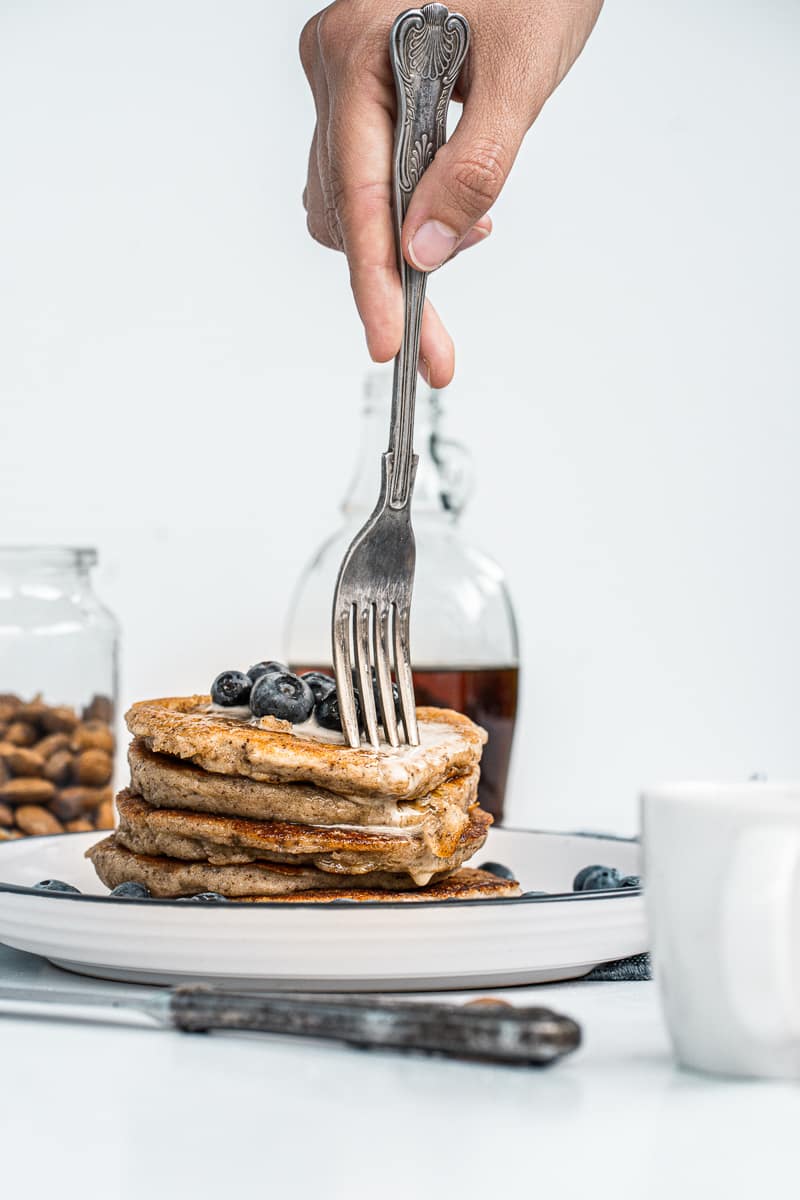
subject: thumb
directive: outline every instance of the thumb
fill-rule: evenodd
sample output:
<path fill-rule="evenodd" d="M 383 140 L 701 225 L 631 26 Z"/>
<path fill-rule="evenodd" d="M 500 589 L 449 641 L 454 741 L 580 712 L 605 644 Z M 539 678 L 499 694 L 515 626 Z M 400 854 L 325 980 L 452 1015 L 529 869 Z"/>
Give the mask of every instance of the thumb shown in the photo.
<path fill-rule="evenodd" d="M 453 254 L 475 224 L 499 197 L 529 123 L 510 113 L 505 117 L 497 112 L 497 101 L 482 106 L 473 92 L 453 136 L 438 152 L 416 188 L 409 205 L 402 231 L 403 252 L 410 264 L 425 272 L 435 269 Z"/>

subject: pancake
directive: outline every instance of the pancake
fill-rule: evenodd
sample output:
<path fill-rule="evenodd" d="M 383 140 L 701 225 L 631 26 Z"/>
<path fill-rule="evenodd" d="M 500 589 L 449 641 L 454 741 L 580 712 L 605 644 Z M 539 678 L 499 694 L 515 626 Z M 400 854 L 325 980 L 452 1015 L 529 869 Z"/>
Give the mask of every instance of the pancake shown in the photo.
<path fill-rule="evenodd" d="M 420 887 L 434 876 L 457 868 L 483 845 L 493 818 L 476 805 L 466 814 L 458 813 L 464 822 L 438 839 L 416 833 L 385 827 L 379 830 L 360 827 L 320 827 L 287 822 L 260 822 L 238 818 L 155 808 L 126 789 L 117 798 L 119 824 L 116 834 L 116 843 L 138 854 L 206 862 L 215 867 L 265 861 L 269 863 L 312 864 L 321 871 L 332 874 L 362 876 L 378 871 L 407 874 Z"/>
<path fill-rule="evenodd" d="M 477 767 L 487 735 L 485 731 L 461 714 L 448 709 L 418 708 L 421 745 L 373 748 L 365 743 L 355 749 L 346 745 L 342 734 L 307 725 L 294 727 L 270 718 L 248 718 L 213 707 L 206 695 L 137 702 L 125 715 L 129 731 L 144 740 L 150 750 L 190 760 L 210 772 L 272 782 L 310 783 L 344 796 L 386 797 L 405 801 L 428 794 L 446 779 Z"/>
<path fill-rule="evenodd" d="M 287 895 L 242 897 L 240 901 L 250 903 L 267 902 L 290 903 L 309 902 L 320 903 L 338 901 L 375 902 L 407 902 L 512 898 L 521 894 L 521 887 L 516 881 L 499 878 L 486 871 L 474 868 L 463 867 L 446 877 L 423 888 L 410 891 L 390 892 L 367 888 L 339 888 L 321 889 L 306 893 L 295 893 Z"/>
<path fill-rule="evenodd" d="M 213 891 L 234 899 L 245 898 L 267 899 L 293 897 L 297 899 L 312 897 L 314 891 L 321 890 L 327 899 L 348 899 L 364 893 L 400 893 L 407 899 L 410 894 L 408 875 L 377 871 L 360 876 L 357 890 L 347 887 L 331 888 L 331 875 L 312 866 L 259 863 L 241 865 L 213 866 L 207 863 L 182 861 L 167 857 L 134 853 L 120 844 L 116 834 L 93 845 L 86 853 L 102 882 L 111 889 L 126 881 L 135 881 L 146 885 L 155 898 L 171 898 Z M 490 876 L 496 895 L 509 894 L 509 882 Z M 420 898 L 432 893 L 424 887 L 413 894 Z M 442 872 L 445 881 L 451 872 Z M 476 875 L 487 876 L 486 872 L 475 872 Z"/>
<path fill-rule="evenodd" d="M 317 825 L 395 826 L 399 828 L 445 826 L 461 830 L 466 824 L 465 811 L 476 801 L 480 770 L 476 766 L 465 774 L 449 780 L 431 793 L 410 802 L 375 796 L 345 797 L 312 784 L 292 783 L 269 783 L 240 776 L 207 772 L 189 762 L 150 752 L 142 739 L 134 739 L 128 750 L 132 792 L 142 796 L 153 806 L 246 818 L 260 821 L 271 820 L 300 822 Z"/>

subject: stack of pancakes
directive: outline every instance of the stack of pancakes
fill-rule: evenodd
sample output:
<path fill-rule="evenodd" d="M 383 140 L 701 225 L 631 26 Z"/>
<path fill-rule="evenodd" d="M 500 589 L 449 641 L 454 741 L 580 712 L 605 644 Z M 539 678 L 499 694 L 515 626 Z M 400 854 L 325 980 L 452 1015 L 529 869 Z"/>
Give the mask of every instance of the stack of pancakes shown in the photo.
<path fill-rule="evenodd" d="M 119 823 L 115 833 L 88 851 L 100 879 L 111 888 L 129 880 L 143 883 L 155 897 L 182 897 L 208 892 L 239 900 L 444 899 L 518 895 L 518 884 L 462 865 L 483 845 L 492 819 L 477 803 L 479 764 L 486 733 L 461 714 L 445 709 L 419 708 L 420 746 L 349 748 L 342 735 L 309 723 L 296 727 L 278 719 L 230 712 L 211 704 L 207 695 L 136 703 L 125 718 L 134 739 L 129 749 L 130 785 L 117 796 Z"/>

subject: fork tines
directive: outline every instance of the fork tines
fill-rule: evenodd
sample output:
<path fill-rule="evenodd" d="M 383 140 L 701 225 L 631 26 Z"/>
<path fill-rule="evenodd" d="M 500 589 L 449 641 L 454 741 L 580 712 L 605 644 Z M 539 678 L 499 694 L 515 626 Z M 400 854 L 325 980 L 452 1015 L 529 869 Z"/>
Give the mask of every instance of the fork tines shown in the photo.
<path fill-rule="evenodd" d="M 379 724 L 383 727 L 386 739 L 392 747 L 397 747 L 401 741 L 392 682 L 392 661 L 398 690 L 403 740 L 415 746 L 419 741 L 409 649 L 409 608 L 395 603 L 353 602 L 342 604 L 334 618 L 333 654 L 340 712 L 344 732 L 351 747 L 361 744 L 356 691 L 368 740 L 376 748 L 380 745 Z"/>

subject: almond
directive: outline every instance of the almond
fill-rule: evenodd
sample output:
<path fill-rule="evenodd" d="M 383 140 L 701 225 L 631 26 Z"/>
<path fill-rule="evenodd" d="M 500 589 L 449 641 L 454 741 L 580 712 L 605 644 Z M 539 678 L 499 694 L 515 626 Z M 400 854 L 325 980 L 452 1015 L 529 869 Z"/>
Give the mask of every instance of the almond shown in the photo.
<path fill-rule="evenodd" d="M 0 802 L 0 826 L 10 826 L 14 824 L 14 816 L 11 808 L 7 805 Z"/>
<path fill-rule="evenodd" d="M 32 746 L 39 740 L 35 726 L 26 721 L 15 720 L 8 727 L 6 731 L 4 741 L 17 746 L 28 747 Z"/>
<path fill-rule="evenodd" d="M 37 778 L 20 778 L 9 780 L 0 786 L 0 801 L 13 804 L 40 804 L 49 802 L 55 794 L 55 787 L 50 781 Z"/>
<path fill-rule="evenodd" d="M 75 786 L 62 789 L 58 797 L 53 803 L 54 811 L 58 811 L 57 805 L 62 806 L 66 805 L 74 808 L 73 816 L 80 812 L 92 814 L 103 804 L 107 802 L 113 802 L 113 791 L 109 788 L 98 788 Z"/>
<path fill-rule="evenodd" d="M 72 777 L 73 757 L 67 750 L 61 750 L 53 754 L 45 763 L 43 773 L 45 778 L 57 785 L 63 786 L 70 782 Z"/>
<path fill-rule="evenodd" d="M 66 749 L 69 745 L 69 736 L 65 733 L 54 733 L 48 735 L 36 744 L 34 750 L 45 759 L 49 758 L 58 751 Z"/>
<path fill-rule="evenodd" d="M 60 833 L 64 831 L 61 822 L 48 810 L 38 805 L 23 805 L 17 809 L 15 814 L 17 827 L 25 833 L 29 835 L 37 836 Z"/>
<path fill-rule="evenodd" d="M 45 765 L 45 760 L 34 750 L 18 746 L 14 746 L 3 754 L 3 759 L 12 773 L 17 776 L 36 776 L 41 775 Z"/>
<path fill-rule="evenodd" d="M 20 831 L 0 828 L 0 842 L 4 842 L 10 840 L 15 840 L 20 838 L 23 836 Z"/>
<path fill-rule="evenodd" d="M 89 720 L 79 725 L 73 733 L 70 744 L 73 751 L 81 751 L 89 749 L 99 749 L 109 753 L 113 753 L 115 742 L 114 736 L 108 725 L 98 720 Z"/>
<path fill-rule="evenodd" d="M 36 724 L 41 720 L 44 713 L 48 711 L 48 707 L 42 701 L 39 694 L 32 701 L 25 703 L 21 703 L 16 712 L 15 719 L 26 721 L 32 724 Z"/>
<path fill-rule="evenodd" d="M 68 821 L 76 819 L 82 815 L 86 810 L 84 802 L 84 793 L 86 789 L 75 787 L 63 788 L 50 803 L 50 808 L 61 821 Z"/>
<path fill-rule="evenodd" d="M 111 778 L 113 767 L 112 759 L 106 751 L 98 749 L 87 749 L 77 756 L 74 767 L 75 777 L 78 783 L 94 786 L 101 786 L 108 783 Z"/>
<path fill-rule="evenodd" d="M 108 696 L 100 695 L 95 695 L 89 705 L 85 707 L 82 714 L 85 721 L 98 720 L 110 725 L 114 718 L 114 706 L 112 701 Z"/>
<path fill-rule="evenodd" d="M 8 722 L 14 717 L 20 706 L 20 701 L 16 698 L 5 696 L 0 696 L 0 721 Z"/>
<path fill-rule="evenodd" d="M 50 708 L 45 708 L 41 718 L 41 723 L 48 732 L 71 732 L 78 725 L 78 716 L 73 708 L 66 706 L 57 706 Z"/>
<path fill-rule="evenodd" d="M 95 828 L 91 821 L 85 818 L 81 818 L 73 820 L 67 821 L 65 827 L 67 831 L 72 833 L 87 832 L 93 832 Z"/>
<path fill-rule="evenodd" d="M 95 817 L 95 827 L 99 830 L 104 830 L 113 829 L 115 824 L 115 818 L 113 802 L 110 798 L 100 806 Z"/>

